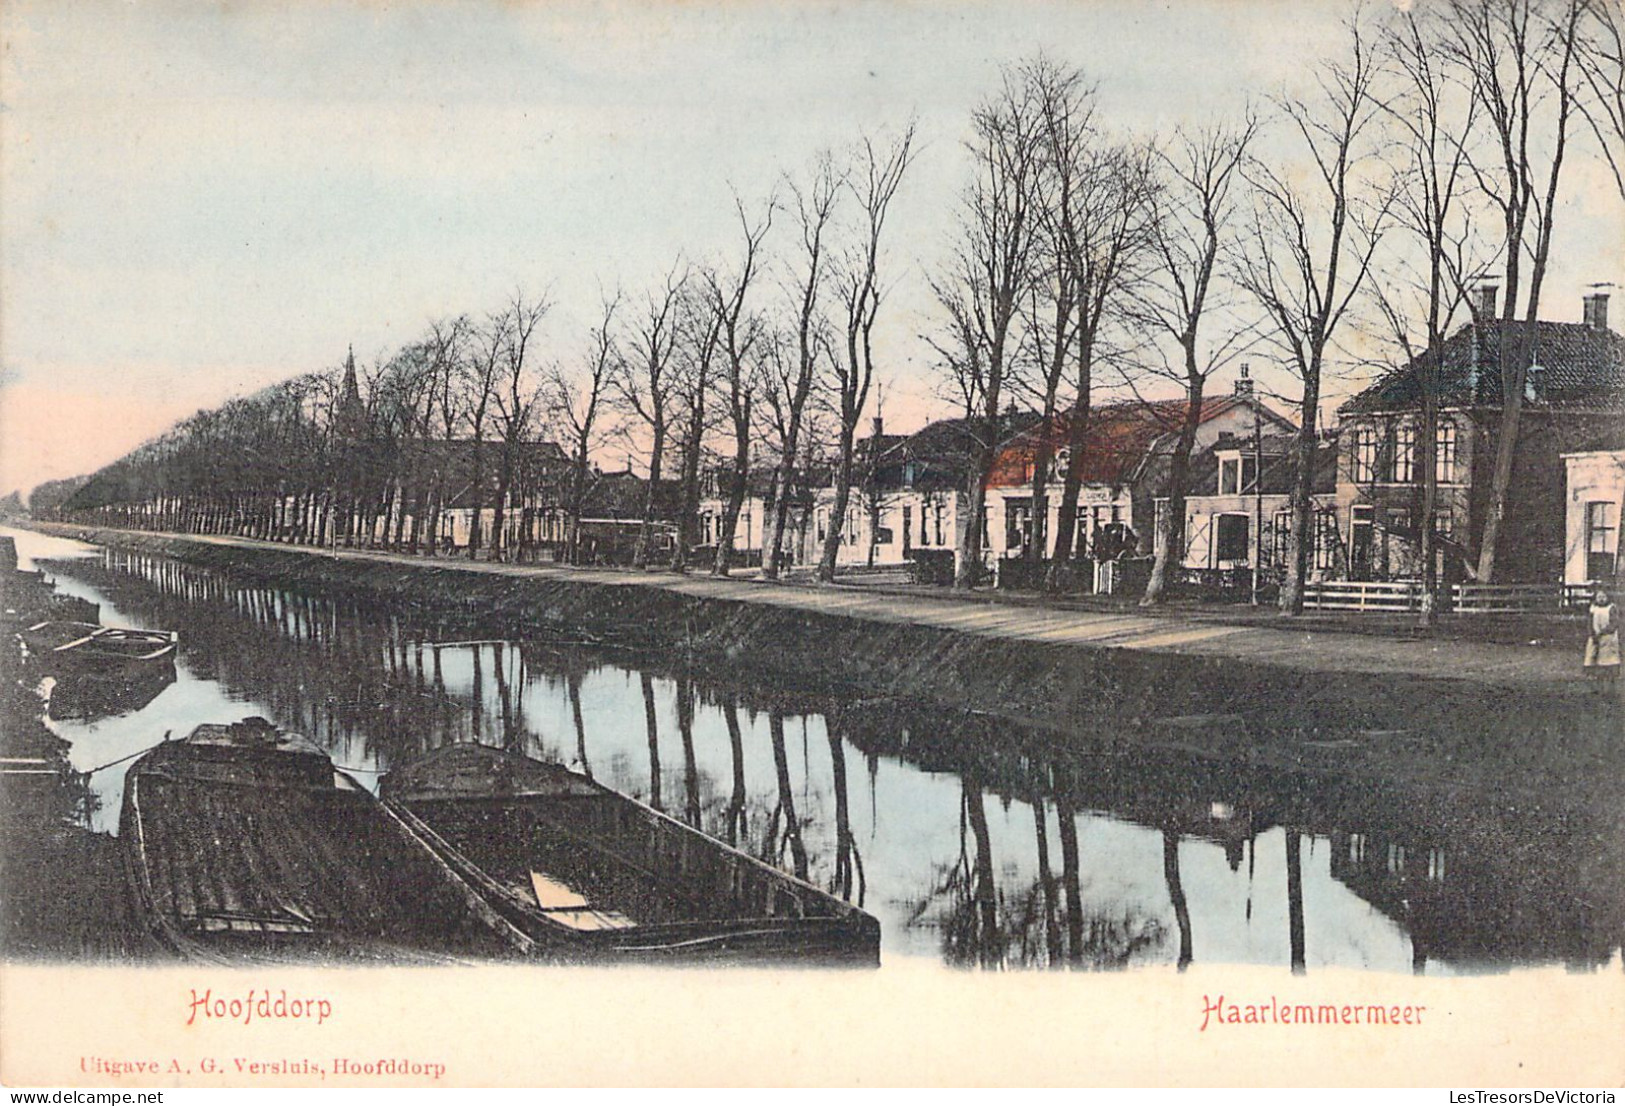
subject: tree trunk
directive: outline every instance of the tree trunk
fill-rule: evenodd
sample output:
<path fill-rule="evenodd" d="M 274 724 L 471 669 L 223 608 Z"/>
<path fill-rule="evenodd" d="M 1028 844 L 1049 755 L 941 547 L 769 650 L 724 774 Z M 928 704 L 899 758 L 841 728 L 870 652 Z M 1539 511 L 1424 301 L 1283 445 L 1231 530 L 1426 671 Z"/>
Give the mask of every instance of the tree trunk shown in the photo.
<path fill-rule="evenodd" d="M 1317 422 L 1319 383 L 1318 364 L 1306 376 L 1301 412 L 1301 424 L 1294 441 L 1297 469 L 1290 501 L 1292 524 L 1288 542 L 1286 572 L 1279 598 L 1280 611 L 1290 615 L 1301 615 L 1315 538 L 1315 522 L 1312 502 L 1318 441 Z"/>
<path fill-rule="evenodd" d="M 835 579 L 840 547 L 844 534 L 844 523 L 851 492 L 855 445 L 855 427 L 843 421 L 839 443 L 840 449 L 833 500 L 818 571 L 818 580 L 831 584 Z M 878 448 L 879 443 L 877 439 L 871 442 L 871 451 Z"/>
<path fill-rule="evenodd" d="M 664 419 L 656 419 L 653 426 L 653 439 L 651 447 L 650 475 L 638 540 L 634 551 L 633 564 L 635 568 L 644 569 L 648 567 L 654 520 L 666 431 Z"/>
<path fill-rule="evenodd" d="M 566 532 L 565 558 L 566 564 L 577 564 L 580 560 L 580 537 L 581 519 L 589 471 L 588 442 L 585 436 L 578 441 L 572 472 Z"/>
<path fill-rule="evenodd" d="M 691 549 L 696 542 L 699 492 L 699 470 L 704 427 L 703 408 L 692 409 L 685 442 L 681 478 L 679 528 L 678 538 L 671 562 L 671 568 L 678 573 L 686 572 Z"/>
<path fill-rule="evenodd" d="M 743 419 L 735 418 L 736 451 L 727 500 L 717 539 L 716 553 L 712 571 L 716 576 L 727 576 L 730 572 L 736 531 L 747 488 L 749 467 L 749 405 L 747 400 Z"/>
<path fill-rule="evenodd" d="M 954 585 L 955 590 L 969 590 L 975 586 L 981 571 L 986 493 L 985 465 L 978 464 L 973 472 L 970 484 L 966 490 L 967 516 L 960 530 L 960 541 L 956 556 Z"/>
<path fill-rule="evenodd" d="M 1187 371 L 1187 406 L 1171 460 L 1167 492 L 1167 509 L 1160 525 L 1156 525 L 1156 552 L 1152 572 L 1141 605 L 1153 605 L 1164 599 L 1171 577 L 1176 576 L 1183 559 L 1185 548 L 1185 521 L 1190 459 L 1201 414 L 1205 378 L 1198 373 Z M 1194 359 L 1194 351 L 1187 350 L 1187 367 Z M 1261 481 L 1262 472 L 1255 472 L 1255 482 Z"/>

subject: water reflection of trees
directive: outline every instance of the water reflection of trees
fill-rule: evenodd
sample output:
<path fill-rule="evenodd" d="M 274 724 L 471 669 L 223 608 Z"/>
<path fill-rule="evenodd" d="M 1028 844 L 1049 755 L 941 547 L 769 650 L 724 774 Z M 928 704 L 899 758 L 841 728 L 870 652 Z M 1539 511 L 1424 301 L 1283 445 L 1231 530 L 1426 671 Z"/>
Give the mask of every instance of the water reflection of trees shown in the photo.
<path fill-rule="evenodd" d="M 972 776 L 962 779 L 958 857 L 950 864 L 937 866 L 929 892 L 910 903 L 912 924 L 938 926 L 944 960 L 952 965 L 985 968 L 1117 969 L 1152 955 L 1166 940 L 1164 925 L 1142 907 L 1121 903 L 1087 903 L 1083 893 L 1074 813 L 1057 811 L 1062 850 L 1059 880 L 1051 867 L 1046 811 L 1042 798 L 1034 803 L 1039 878 L 1025 885 L 1000 888 L 982 787 Z"/>
<path fill-rule="evenodd" d="M 110 553 L 103 568 L 78 561 L 61 572 L 85 577 L 148 624 L 180 627 L 186 664 L 326 744 L 343 763 L 399 764 L 448 742 L 476 740 L 566 761 L 778 866 L 861 903 L 870 891 L 853 825 L 849 754 L 868 765 L 871 788 L 879 761 L 893 759 L 960 779 L 959 856 L 923 874 L 917 887 L 886 889 L 908 903 L 910 924 L 937 929 L 950 963 L 989 966 L 1114 967 L 1153 957 L 1191 964 L 1196 934 L 1181 865 L 1181 847 L 1220 849 L 1235 872 L 1246 855 L 1250 888 L 1256 837 L 1276 827 L 1285 835 L 1287 902 L 1288 938 L 1280 961 L 1300 971 L 1307 962 L 1302 838 L 1331 841 L 1331 876 L 1411 933 L 1418 969 L 1431 958 L 1502 962 L 1534 958 L 1595 965 L 1618 945 L 1622 916 L 1618 870 L 1596 856 L 1595 827 L 1559 811 L 1488 809 L 1478 796 L 1399 791 L 1161 749 L 1149 755 L 1109 744 L 1057 743 L 990 717 L 923 715 L 886 703 L 842 702 L 716 679 L 646 658 L 632 671 L 584 648 L 537 640 L 514 646 L 514 627 L 405 605 L 392 609 L 342 593 L 318 595 L 249 584 L 161 558 Z M 1161 845 L 1163 901 L 1106 901 L 1089 877 L 1122 861 L 1079 854 L 1078 822 L 1102 814 L 1147 829 Z M 642 700 L 647 763 L 598 752 L 582 704 L 584 681 L 603 670 L 629 673 Z M 998 867 L 985 806 L 988 796 L 1032 809 L 1031 845 Z M 827 778 L 795 783 L 787 731 L 797 722 L 822 716 L 830 758 Z M 568 705 L 569 734 L 540 735 L 527 719 L 528 687 L 547 689 Z M 715 712 L 726 735 L 726 769 L 717 779 L 701 769 L 696 728 L 699 711 Z M 747 787 L 745 722 L 765 716 L 772 782 Z M 662 762 L 662 704 L 674 704 L 680 764 Z M 1434 876 L 1419 879 L 1412 863 L 1377 865 L 1396 850 L 1406 857 L 1428 855 Z M 458 680 L 448 678 L 451 656 L 465 666 Z"/>

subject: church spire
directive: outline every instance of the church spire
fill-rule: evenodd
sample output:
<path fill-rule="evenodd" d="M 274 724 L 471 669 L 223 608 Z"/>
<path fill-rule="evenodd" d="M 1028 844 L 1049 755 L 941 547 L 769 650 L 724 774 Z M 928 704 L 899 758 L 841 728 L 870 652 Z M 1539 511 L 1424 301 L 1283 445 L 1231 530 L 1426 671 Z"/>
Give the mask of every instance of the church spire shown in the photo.
<path fill-rule="evenodd" d="M 365 408 L 360 396 L 352 344 L 349 348 L 345 364 L 344 378 L 335 417 L 335 428 L 340 437 L 359 438 L 366 436 L 366 419 Z"/>

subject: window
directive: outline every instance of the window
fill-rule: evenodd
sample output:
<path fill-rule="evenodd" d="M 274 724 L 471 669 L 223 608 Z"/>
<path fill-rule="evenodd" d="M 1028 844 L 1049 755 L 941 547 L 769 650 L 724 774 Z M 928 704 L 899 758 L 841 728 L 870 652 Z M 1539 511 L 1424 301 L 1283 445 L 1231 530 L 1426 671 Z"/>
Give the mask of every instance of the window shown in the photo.
<path fill-rule="evenodd" d="M 1250 517 L 1242 514 L 1222 514 L 1217 517 L 1216 552 L 1216 567 L 1223 567 L 1224 562 L 1250 562 Z"/>
<path fill-rule="evenodd" d="M 1005 533 L 1004 548 L 1008 551 L 1024 550 L 1027 545 L 1030 532 L 1032 510 L 1030 500 L 1007 500 L 1005 502 Z"/>
<path fill-rule="evenodd" d="M 1604 580 L 1612 578 L 1615 570 L 1617 529 L 1616 504 L 1608 501 L 1593 501 L 1586 504 L 1586 534 L 1587 580 Z"/>
<path fill-rule="evenodd" d="M 1357 483 L 1368 483 L 1375 480 L 1377 466 L 1378 444 L 1376 429 L 1370 426 L 1359 426 L 1355 433 L 1353 480 Z"/>
<path fill-rule="evenodd" d="M 1456 481 L 1456 428 L 1453 422 L 1442 421 L 1437 425 L 1436 437 L 1435 477 L 1438 483 L 1452 483 Z"/>
<path fill-rule="evenodd" d="M 1339 539 L 1338 525 L 1335 511 L 1331 509 L 1322 509 L 1316 512 L 1315 521 L 1314 550 L 1314 564 L 1316 569 L 1327 571 L 1336 570 Z"/>
<path fill-rule="evenodd" d="M 1408 422 L 1404 422 L 1395 427 L 1392 463 L 1392 480 L 1397 483 L 1407 484 L 1415 481 L 1415 450 L 1416 434 L 1414 425 Z"/>
<path fill-rule="evenodd" d="M 1223 495 L 1250 494 L 1256 490 L 1257 476 L 1257 459 L 1252 455 L 1223 458 L 1220 463 L 1219 493 Z"/>
<path fill-rule="evenodd" d="M 1292 524 L 1291 510 L 1276 511 L 1273 517 L 1272 543 L 1274 564 L 1284 566 L 1287 562 L 1287 554 Z"/>
<path fill-rule="evenodd" d="M 928 544 L 927 525 L 927 515 L 929 508 L 929 504 L 922 503 L 920 509 L 918 539 L 918 544 L 924 546 Z"/>
<path fill-rule="evenodd" d="M 1455 535 L 1456 522 L 1454 508 L 1446 506 L 1440 506 L 1435 508 L 1434 529 L 1435 535 L 1442 539 L 1453 540 Z"/>
<path fill-rule="evenodd" d="M 1387 529 L 1392 532 L 1408 532 L 1411 528 L 1410 510 L 1402 508 L 1388 508 L 1385 513 L 1385 524 Z"/>

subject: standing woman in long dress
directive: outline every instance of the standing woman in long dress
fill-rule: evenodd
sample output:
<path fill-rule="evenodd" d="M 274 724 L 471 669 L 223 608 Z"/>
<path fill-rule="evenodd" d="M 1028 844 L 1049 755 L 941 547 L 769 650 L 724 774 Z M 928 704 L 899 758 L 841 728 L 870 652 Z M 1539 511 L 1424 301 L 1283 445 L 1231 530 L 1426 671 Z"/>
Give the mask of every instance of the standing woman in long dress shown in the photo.
<path fill-rule="evenodd" d="M 1620 639 L 1620 621 L 1617 609 L 1604 589 L 1598 588 L 1589 609 L 1589 633 L 1585 648 L 1584 663 L 1588 675 L 1597 678 L 1617 678 L 1620 671 L 1621 660 Z"/>

